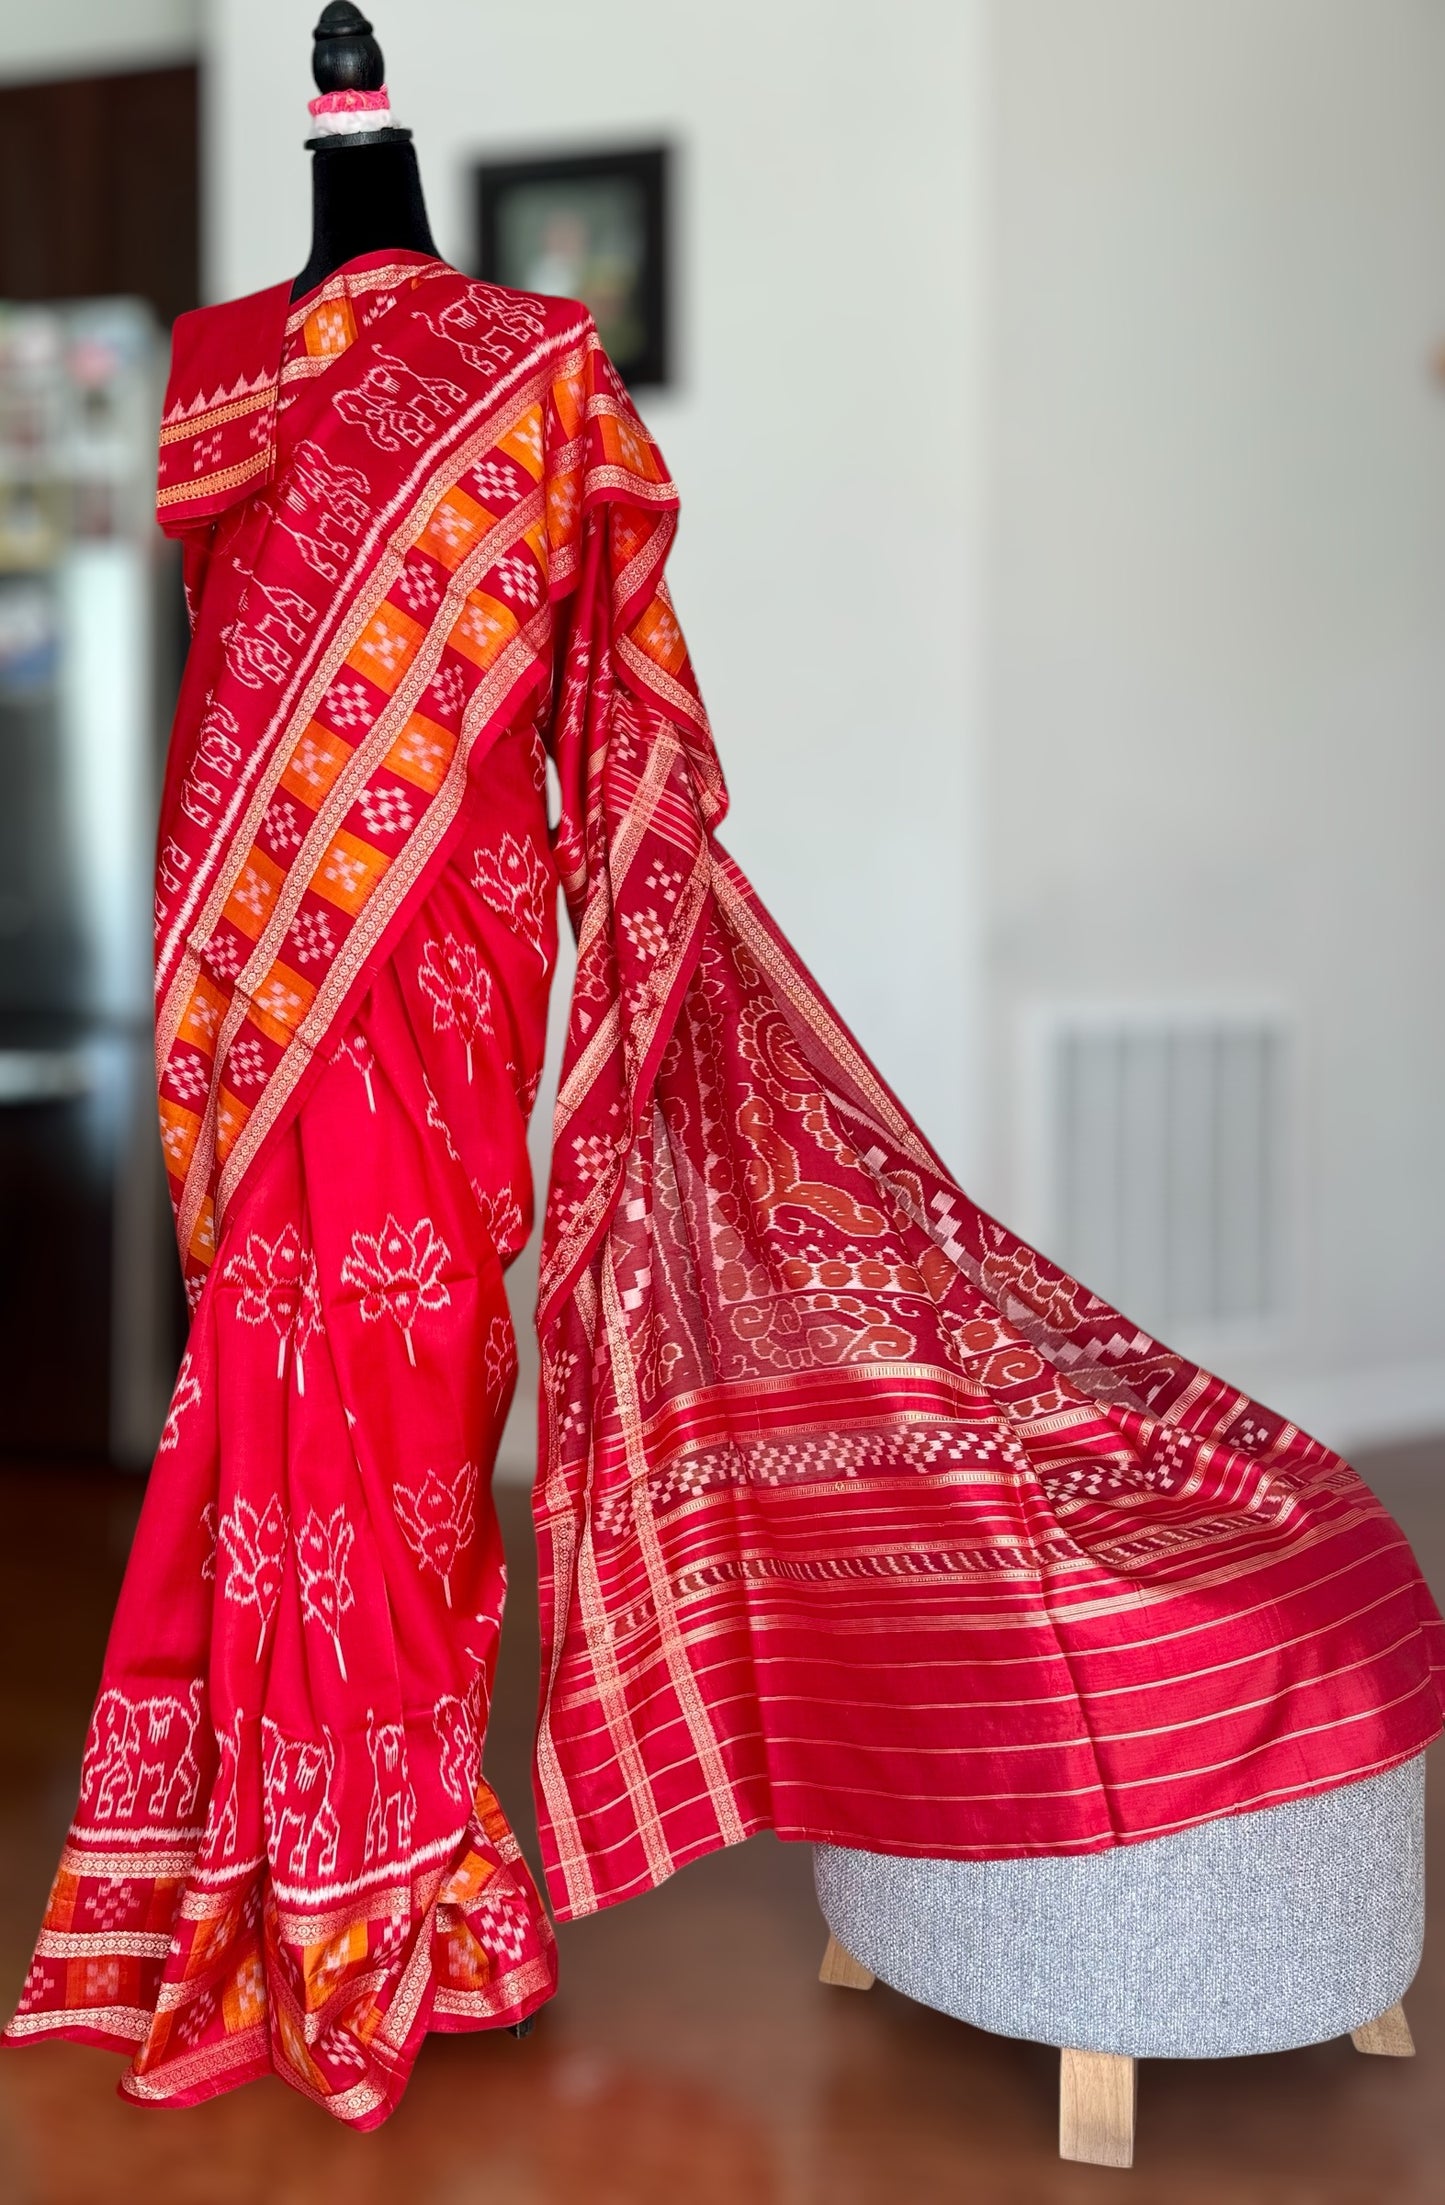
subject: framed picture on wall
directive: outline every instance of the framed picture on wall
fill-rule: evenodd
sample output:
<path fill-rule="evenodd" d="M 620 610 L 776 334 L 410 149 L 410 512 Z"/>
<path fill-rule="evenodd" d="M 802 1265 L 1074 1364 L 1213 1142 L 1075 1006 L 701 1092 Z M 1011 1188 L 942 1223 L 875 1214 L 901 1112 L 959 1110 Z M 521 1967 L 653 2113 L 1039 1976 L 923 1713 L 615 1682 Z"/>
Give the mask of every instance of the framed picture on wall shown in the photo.
<path fill-rule="evenodd" d="M 477 267 L 482 278 L 513 288 L 580 299 L 591 310 L 608 353 L 630 389 L 669 382 L 671 361 L 668 261 L 669 150 L 656 147 L 480 163 L 476 171 Z"/>

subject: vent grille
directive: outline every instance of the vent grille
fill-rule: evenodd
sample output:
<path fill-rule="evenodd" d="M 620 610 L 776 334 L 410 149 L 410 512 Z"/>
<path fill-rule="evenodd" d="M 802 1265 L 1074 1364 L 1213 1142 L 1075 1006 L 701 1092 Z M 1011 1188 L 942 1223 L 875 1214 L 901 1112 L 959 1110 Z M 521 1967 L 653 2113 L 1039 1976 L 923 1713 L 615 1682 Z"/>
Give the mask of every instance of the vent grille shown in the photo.
<path fill-rule="evenodd" d="M 1045 1016 L 1034 1028 L 1037 1133 L 1034 1172 L 1039 1241 L 1058 1262 L 1137 1321 L 1159 1332 L 1190 1326 L 1253 1330 L 1279 1315 L 1283 1306 L 1288 1035 L 1279 1015 L 1069 1011 Z"/>

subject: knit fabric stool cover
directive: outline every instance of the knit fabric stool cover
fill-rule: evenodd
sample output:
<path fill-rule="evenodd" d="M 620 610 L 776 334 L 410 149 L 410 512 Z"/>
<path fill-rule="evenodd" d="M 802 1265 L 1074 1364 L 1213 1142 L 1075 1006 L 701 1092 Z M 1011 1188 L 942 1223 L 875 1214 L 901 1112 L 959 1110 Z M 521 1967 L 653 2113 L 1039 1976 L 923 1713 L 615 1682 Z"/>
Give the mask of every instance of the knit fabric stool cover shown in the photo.
<path fill-rule="evenodd" d="M 817 1896 L 833 1938 L 824 1980 L 864 1985 L 870 1974 L 920 2002 L 986 2030 L 1058 2046 L 1070 2053 L 1206 2058 L 1280 2050 L 1361 2032 L 1397 2005 L 1419 1966 L 1424 1920 L 1424 1757 L 1312 1798 L 1219 1819 L 1178 1834 L 1091 1855 L 974 1862 L 900 1858 L 823 1846 L 813 1850 Z M 1401 2043 L 1361 2042 L 1361 2050 L 1410 2049 L 1407 2030 Z"/>

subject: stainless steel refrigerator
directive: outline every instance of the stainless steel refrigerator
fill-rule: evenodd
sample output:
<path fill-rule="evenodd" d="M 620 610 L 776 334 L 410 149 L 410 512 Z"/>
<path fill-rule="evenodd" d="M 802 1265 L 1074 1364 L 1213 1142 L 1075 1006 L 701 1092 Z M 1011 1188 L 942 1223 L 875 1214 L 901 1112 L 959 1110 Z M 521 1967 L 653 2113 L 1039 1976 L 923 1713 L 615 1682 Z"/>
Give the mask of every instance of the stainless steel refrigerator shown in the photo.
<path fill-rule="evenodd" d="M 170 554 L 154 525 L 151 494 L 163 348 L 152 314 L 137 301 L 109 299 L 56 307 L 0 306 L 0 1454 L 145 1462 L 158 1432 L 177 1350 L 177 1299 L 154 1117 L 150 979 L 150 872 L 163 731 L 174 683 L 177 586 Z"/>

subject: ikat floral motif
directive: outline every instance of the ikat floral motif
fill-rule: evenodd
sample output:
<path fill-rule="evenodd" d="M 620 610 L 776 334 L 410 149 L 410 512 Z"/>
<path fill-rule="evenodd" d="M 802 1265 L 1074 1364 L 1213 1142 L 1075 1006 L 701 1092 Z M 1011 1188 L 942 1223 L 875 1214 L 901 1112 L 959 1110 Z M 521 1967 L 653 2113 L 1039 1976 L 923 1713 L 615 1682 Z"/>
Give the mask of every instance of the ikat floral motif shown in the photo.
<path fill-rule="evenodd" d="M 453 1606 L 452 1575 L 469 1550 L 476 1525 L 477 1465 L 467 1460 L 449 1478 L 429 1468 L 419 1484 L 396 1484 L 392 1493 L 398 1523 L 419 1563 L 439 1577 L 448 1607 Z"/>
<path fill-rule="evenodd" d="M 331 1641 L 342 1680 L 349 1678 L 342 1645 L 341 1619 L 356 1606 L 350 1574 L 350 1559 L 356 1532 L 343 1505 L 326 1517 L 312 1508 L 296 1536 L 302 1615 L 320 1625 Z"/>
<path fill-rule="evenodd" d="M 449 1250 L 429 1218 L 419 1218 L 410 1230 L 403 1229 L 394 1216 L 388 1215 L 378 1233 L 356 1232 L 341 1271 L 342 1283 L 358 1290 L 360 1314 L 367 1324 L 391 1320 L 401 1330 L 409 1363 L 417 1364 L 412 1329 L 421 1313 L 443 1309 L 452 1298 L 442 1270 L 450 1259 Z"/>

